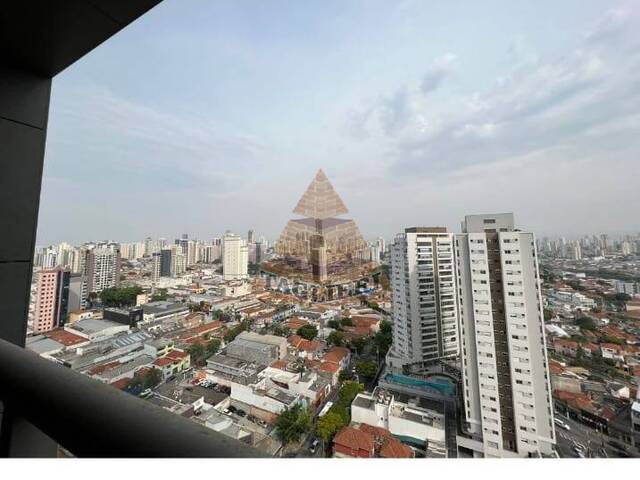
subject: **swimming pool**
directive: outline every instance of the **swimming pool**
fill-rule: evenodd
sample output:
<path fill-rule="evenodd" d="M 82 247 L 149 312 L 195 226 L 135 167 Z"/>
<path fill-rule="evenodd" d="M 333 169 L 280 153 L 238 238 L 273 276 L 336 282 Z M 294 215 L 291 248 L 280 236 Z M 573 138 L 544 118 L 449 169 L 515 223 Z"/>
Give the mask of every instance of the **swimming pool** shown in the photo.
<path fill-rule="evenodd" d="M 443 395 L 452 396 L 454 393 L 454 385 L 450 379 L 443 377 L 431 377 L 428 379 L 421 379 L 404 375 L 392 374 L 387 374 L 383 379 L 391 383 L 395 383 L 421 389 L 434 389 Z"/>

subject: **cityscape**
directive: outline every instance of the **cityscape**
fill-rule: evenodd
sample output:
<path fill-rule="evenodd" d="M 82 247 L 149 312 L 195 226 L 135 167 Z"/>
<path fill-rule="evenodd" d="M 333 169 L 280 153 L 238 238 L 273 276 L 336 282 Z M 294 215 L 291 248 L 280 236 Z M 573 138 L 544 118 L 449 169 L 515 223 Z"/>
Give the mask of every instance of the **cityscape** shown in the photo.
<path fill-rule="evenodd" d="M 638 179 L 640 172 L 640 0 L 486 0 L 482 2 L 418 0 L 5 0 L 0 15 L 0 470 L 8 480 L 28 475 L 54 480 L 208 476 L 265 480 L 295 475 L 309 480 L 339 478 L 555 478 L 563 475 L 605 478 L 640 457 L 640 239 Z"/>
<path fill-rule="evenodd" d="M 517 222 L 517 212 L 464 214 L 459 232 L 435 225 L 407 225 L 392 238 L 365 239 L 329 177 L 320 169 L 290 202 L 293 215 L 277 238 L 269 239 L 249 227 L 245 233 L 227 231 L 204 240 L 185 233 L 171 239 L 148 237 L 135 243 L 107 240 L 36 247 L 25 347 L 39 356 L 243 443 L 272 458 L 607 458 L 640 457 L 640 234 L 618 236 L 596 232 L 574 238 L 540 238 Z M 60 456 L 73 455 L 61 448 Z"/>

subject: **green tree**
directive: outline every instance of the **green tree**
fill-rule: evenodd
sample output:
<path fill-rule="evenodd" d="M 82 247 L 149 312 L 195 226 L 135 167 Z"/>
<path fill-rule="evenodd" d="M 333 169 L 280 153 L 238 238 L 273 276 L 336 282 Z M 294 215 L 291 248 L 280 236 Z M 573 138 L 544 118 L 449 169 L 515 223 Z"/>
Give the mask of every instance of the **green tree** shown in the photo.
<path fill-rule="evenodd" d="M 168 298 L 168 294 L 167 289 L 158 289 L 150 298 L 151 303 L 152 302 L 159 301 L 163 301 L 167 299 Z"/>
<path fill-rule="evenodd" d="M 205 346 L 206 354 L 209 356 L 216 354 L 219 350 L 221 345 L 221 341 L 216 338 L 212 338 L 214 339 L 209 340 Z"/>
<path fill-rule="evenodd" d="M 278 336 L 283 337 L 287 337 L 291 335 L 291 330 L 287 327 L 284 325 L 280 324 L 276 324 L 272 329 L 272 334 Z"/>
<path fill-rule="evenodd" d="M 332 331 L 328 336 L 326 340 L 327 344 L 331 346 L 342 346 L 343 344 L 343 338 L 344 338 L 342 333 L 338 331 Z"/>
<path fill-rule="evenodd" d="M 314 325 L 308 324 L 299 328 L 296 333 L 303 338 L 307 339 L 308 340 L 312 340 L 316 338 L 318 334 L 318 329 Z"/>
<path fill-rule="evenodd" d="M 392 343 L 392 326 L 390 322 L 386 320 L 384 320 L 380 323 L 380 327 L 374 338 L 374 341 L 377 346 L 379 350 L 380 355 L 384 356 L 390 347 Z"/>
<path fill-rule="evenodd" d="M 282 411 L 278 416 L 276 422 L 276 436 L 285 446 L 291 443 L 298 442 L 303 435 L 311 430 L 311 416 L 306 408 L 303 408 L 298 402 L 295 405 Z"/>
<path fill-rule="evenodd" d="M 343 327 L 346 326 L 353 326 L 353 321 L 351 318 L 347 317 L 343 317 L 340 321 L 340 322 Z"/>
<path fill-rule="evenodd" d="M 225 333 L 224 338 L 225 342 L 228 343 L 234 340 L 238 335 L 244 331 L 248 330 L 250 326 L 249 320 L 245 320 Z"/>
<path fill-rule="evenodd" d="M 377 366 L 375 362 L 367 361 L 361 361 L 356 364 L 356 373 L 361 376 L 368 379 L 372 379 L 377 372 Z"/>
<path fill-rule="evenodd" d="M 334 412 L 328 412 L 328 413 L 319 418 L 316 427 L 316 434 L 326 442 L 327 444 L 339 430 L 345 426 L 342 416 Z"/>
<path fill-rule="evenodd" d="M 151 368 L 143 372 L 139 371 L 135 373 L 133 378 L 127 387 L 128 389 L 132 389 L 136 386 L 139 385 L 144 389 L 154 388 L 156 386 L 161 382 L 162 378 L 162 374 L 160 370 L 156 368 Z"/>
<path fill-rule="evenodd" d="M 135 305 L 137 295 L 143 292 L 141 286 L 133 285 L 135 286 L 119 287 L 112 287 L 104 289 L 99 294 L 102 304 L 109 307 L 118 307 Z"/>
<path fill-rule="evenodd" d="M 333 319 L 328 321 L 327 326 L 334 329 L 339 330 L 342 328 L 342 324 L 337 320 Z"/>
<path fill-rule="evenodd" d="M 545 308 L 543 311 L 544 318 L 545 322 L 549 322 L 553 316 L 553 310 Z"/>
<path fill-rule="evenodd" d="M 592 331 L 596 330 L 596 326 L 594 321 L 591 319 L 587 317 L 580 317 L 582 318 L 578 318 L 575 322 L 582 330 L 588 330 Z"/>
<path fill-rule="evenodd" d="M 389 276 L 386 272 L 382 272 L 380 275 L 379 280 L 381 286 L 384 291 L 389 291 L 390 289 L 390 283 Z"/>
<path fill-rule="evenodd" d="M 367 340 L 364 338 L 357 338 L 353 340 L 350 343 L 351 348 L 355 350 L 358 354 L 361 354 L 367 344 Z"/>
<path fill-rule="evenodd" d="M 189 353 L 194 363 L 197 363 L 205 354 L 205 346 L 201 343 L 195 343 L 187 349 L 187 353 Z"/>
<path fill-rule="evenodd" d="M 367 303 L 368 307 L 374 310 L 379 310 L 380 308 L 378 303 L 374 301 L 371 301 Z"/>

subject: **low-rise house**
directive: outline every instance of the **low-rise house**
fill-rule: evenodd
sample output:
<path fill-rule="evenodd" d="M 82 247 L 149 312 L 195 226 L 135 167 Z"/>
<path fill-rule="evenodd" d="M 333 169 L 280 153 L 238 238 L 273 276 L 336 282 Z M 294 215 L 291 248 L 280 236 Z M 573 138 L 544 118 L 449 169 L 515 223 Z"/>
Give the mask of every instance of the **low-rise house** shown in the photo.
<path fill-rule="evenodd" d="M 289 343 L 296 355 L 302 358 L 317 359 L 321 357 L 323 353 L 324 347 L 323 343 L 316 341 L 311 341 L 303 338 L 298 335 L 293 335 L 287 338 L 288 343 Z"/>
<path fill-rule="evenodd" d="M 411 448 L 403 444 L 392 435 L 389 431 L 382 428 L 365 425 L 343 427 L 335 436 L 333 442 L 333 456 L 337 458 L 413 458 L 415 455 Z"/>
<path fill-rule="evenodd" d="M 392 433 L 393 435 L 430 456 L 446 456 L 446 443 L 444 415 L 429 408 L 424 399 L 418 398 L 376 387 L 372 394 L 362 393 L 358 394 L 351 405 L 351 418 L 353 423 L 360 423 L 382 428 Z"/>

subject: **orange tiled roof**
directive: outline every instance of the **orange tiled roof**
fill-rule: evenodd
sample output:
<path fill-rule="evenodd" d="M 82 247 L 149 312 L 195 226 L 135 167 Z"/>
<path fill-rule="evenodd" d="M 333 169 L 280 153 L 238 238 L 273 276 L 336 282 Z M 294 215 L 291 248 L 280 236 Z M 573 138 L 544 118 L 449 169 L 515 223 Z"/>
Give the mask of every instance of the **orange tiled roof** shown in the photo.
<path fill-rule="evenodd" d="M 328 351 L 326 352 L 322 359 L 324 362 L 328 362 L 339 363 L 350 354 L 350 350 L 344 347 L 333 347 Z"/>
<path fill-rule="evenodd" d="M 340 445 L 352 450 L 362 450 L 373 453 L 374 449 L 374 441 L 371 435 L 358 429 L 351 427 L 344 427 L 334 436 L 334 444 Z"/>
<path fill-rule="evenodd" d="M 59 328 L 45 333 L 45 336 L 66 346 L 71 346 L 82 343 L 88 342 L 89 341 L 85 338 L 67 331 L 62 328 Z"/>

